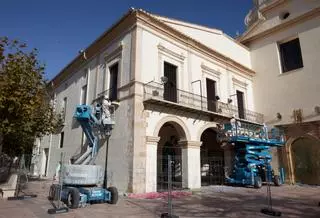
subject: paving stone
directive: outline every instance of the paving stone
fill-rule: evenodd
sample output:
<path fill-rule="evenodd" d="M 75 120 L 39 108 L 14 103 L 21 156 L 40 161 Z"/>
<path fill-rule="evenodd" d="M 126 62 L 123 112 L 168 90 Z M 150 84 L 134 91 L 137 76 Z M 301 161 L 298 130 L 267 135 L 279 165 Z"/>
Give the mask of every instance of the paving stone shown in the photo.
<path fill-rule="evenodd" d="M 50 181 L 30 181 L 25 193 L 29 194 L 35 194 L 39 195 L 33 199 L 9 201 L 5 199 L 0 199 L 0 218 L 13 218 L 20 217 L 36 218 L 57 217 L 61 218 L 112 217 L 151 217 L 160 217 L 161 213 L 168 212 L 168 207 L 166 199 L 150 199 L 152 200 L 121 198 L 117 205 L 103 204 L 98 204 L 90 205 L 84 208 L 70 210 L 69 213 L 54 215 L 48 215 L 47 210 L 53 207 L 47 199 L 49 187 L 53 183 Z M 218 186 L 211 186 L 207 187 L 203 187 L 201 191 L 191 196 L 177 198 L 173 199 L 173 213 L 181 218 L 184 217 L 266 217 L 271 217 L 260 213 L 260 210 L 266 206 L 266 187 L 258 189 L 238 187 Z M 310 186 L 292 186 L 286 185 L 278 187 L 271 187 L 273 208 L 282 212 L 282 217 L 288 217 L 292 218 L 301 217 L 305 218 L 320 217 L 320 207 L 317 205 L 320 200 L 320 187 Z"/>

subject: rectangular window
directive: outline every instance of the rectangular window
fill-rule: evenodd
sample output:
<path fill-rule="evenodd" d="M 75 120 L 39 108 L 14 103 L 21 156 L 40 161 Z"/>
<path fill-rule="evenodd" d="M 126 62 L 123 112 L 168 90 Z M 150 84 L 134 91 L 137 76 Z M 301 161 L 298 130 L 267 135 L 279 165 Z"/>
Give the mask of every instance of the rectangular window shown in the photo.
<path fill-rule="evenodd" d="M 61 132 L 60 135 L 60 148 L 63 148 L 64 140 L 64 132 Z"/>
<path fill-rule="evenodd" d="M 44 148 L 45 163 L 45 170 L 44 175 L 47 176 L 48 175 L 47 172 L 48 168 L 47 170 L 48 166 L 48 162 L 49 152 L 49 148 Z"/>
<path fill-rule="evenodd" d="M 88 80 L 88 74 L 89 70 L 87 67 L 84 71 L 83 79 L 87 82 Z"/>
<path fill-rule="evenodd" d="M 87 100 L 87 85 L 84 85 L 81 89 L 81 100 L 80 104 L 86 104 Z"/>
<path fill-rule="evenodd" d="M 217 107 L 216 96 L 216 82 L 213 80 L 206 78 L 207 97 L 207 106 L 209 111 L 216 112 Z"/>
<path fill-rule="evenodd" d="M 296 39 L 283 43 L 279 44 L 279 49 L 281 62 L 282 72 L 283 73 L 293 70 L 298 69 L 303 67 L 302 55 L 301 50 L 299 38 L 296 38 Z"/>
<path fill-rule="evenodd" d="M 167 81 L 164 85 L 164 100 L 173 102 L 177 102 L 177 66 L 167 62 L 164 62 L 164 75 L 167 79 Z"/>
<path fill-rule="evenodd" d="M 237 90 L 236 92 L 237 96 L 237 102 L 238 108 L 239 118 L 244 119 L 245 119 L 245 109 L 244 104 L 245 106 L 244 101 L 244 93 L 240 91 Z"/>
<path fill-rule="evenodd" d="M 114 63 L 109 69 L 110 74 L 109 93 L 109 99 L 112 101 L 114 101 L 118 99 L 117 91 L 118 87 L 118 63 Z"/>
<path fill-rule="evenodd" d="M 105 68 L 102 75 L 102 91 L 106 91 L 107 87 L 106 89 L 107 85 L 107 81 L 106 83 L 108 69 L 106 66 Z"/>
<path fill-rule="evenodd" d="M 67 98 L 66 96 L 63 100 L 63 108 L 62 109 L 63 117 L 64 121 L 66 117 L 67 103 Z"/>

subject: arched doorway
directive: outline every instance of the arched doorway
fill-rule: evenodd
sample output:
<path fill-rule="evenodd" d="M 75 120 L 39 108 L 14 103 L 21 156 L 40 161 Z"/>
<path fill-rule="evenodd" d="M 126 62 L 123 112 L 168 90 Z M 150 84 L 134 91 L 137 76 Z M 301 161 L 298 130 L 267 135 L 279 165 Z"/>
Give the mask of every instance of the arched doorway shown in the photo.
<path fill-rule="evenodd" d="M 182 161 L 181 154 L 182 150 L 180 145 L 179 145 L 178 141 L 183 140 L 186 138 L 185 132 L 181 126 L 175 122 L 170 121 L 163 124 L 159 131 L 159 135 L 160 139 L 157 150 L 157 191 L 163 191 L 167 190 L 168 182 L 168 175 L 169 167 L 171 167 L 171 171 L 172 185 L 173 188 L 182 188 Z M 168 155 L 172 156 L 171 157 L 171 165 L 169 162 Z"/>
<path fill-rule="evenodd" d="M 294 141 L 291 145 L 291 153 L 293 165 L 293 170 L 295 177 L 295 182 L 298 183 L 313 185 L 320 185 L 320 141 L 316 139 L 309 137 L 300 137 Z"/>
<path fill-rule="evenodd" d="M 216 185 L 222 185 L 224 182 L 225 173 L 224 172 L 224 151 L 221 146 L 217 141 L 217 132 L 212 128 L 207 128 L 202 134 L 200 139 L 202 143 L 200 150 L 201 166 L 201 186 Z"/>

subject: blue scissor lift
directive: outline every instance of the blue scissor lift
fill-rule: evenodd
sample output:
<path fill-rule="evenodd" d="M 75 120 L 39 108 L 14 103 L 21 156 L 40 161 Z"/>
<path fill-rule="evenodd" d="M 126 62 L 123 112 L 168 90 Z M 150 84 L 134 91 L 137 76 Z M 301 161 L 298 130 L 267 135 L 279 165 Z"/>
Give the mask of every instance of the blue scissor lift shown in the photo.
<path fill-rule="evenodd" d="M 226 183 L 232 185 L 254 186 L 256 188 L 261 188 L 263 182 L 269 181 L 273 181 L 275 185 L 279 186 L 281 183 L 280 175 L 274 175 L 274 171 L 271 166 L 272 155 L 270 149 L 273 147 L 282 147 L 284 144 L 284 138 L 279 129 L 273 127 L 269 133 L 268 128 L 264 125 L 250 124 L 233 118 L 230 123 L 224 124 L 223 131 L 225 135 L 225 142 L 230 143 L 234 146 L 235 156 L 233 170 L 232 174 L 226 178 Z"/>

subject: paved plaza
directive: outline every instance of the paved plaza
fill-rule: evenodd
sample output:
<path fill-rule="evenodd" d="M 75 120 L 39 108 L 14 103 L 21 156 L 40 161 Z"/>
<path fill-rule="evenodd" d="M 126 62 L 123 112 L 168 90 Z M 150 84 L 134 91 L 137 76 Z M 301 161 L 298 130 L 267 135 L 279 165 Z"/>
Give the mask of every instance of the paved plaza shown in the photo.
<path fill-rule="evenodd" d="M 34 181 L 29 183 L 26 193 L 38 194 L 37 198 L 23 200 L 9 201 L 5 199 L 0 199 L 0 218 L 33 217 L 60 217 L 64 218 L 71 217 L 77 218 L 92 217 L 160 217 L 160 214 L 167 212 L 167 204 L 166 199 L 135 199 L 123 197 L 120 199 L 117 205 L 101 204 L 90 205 L 85 208 L 81 208 L 69 211 L 69 213 L 54 215 L 47 214 L 47 210 L 53 207 L 47 199 L 48 191 L 51 184 L 49 181 Z M 266 207 L 266 186 L 259 190 L 250 188 L 221 186 L 211 186 L 202 188 L 199 192 L 195 193 L 191 196 L 186 196 L 173 199 L 173 212 L 180 217 L 270 217 L 260 213 L 261 208 Z M 320 217 L 320 207 L 317 205 L 320 200 L 320 187 L 304 186 L 293 186 L 285 185 L 280 187 L 272 187 L 272 201 L 274 208 L 282 212 L 282 217 Z"/>

